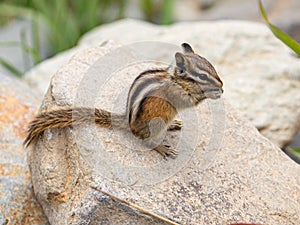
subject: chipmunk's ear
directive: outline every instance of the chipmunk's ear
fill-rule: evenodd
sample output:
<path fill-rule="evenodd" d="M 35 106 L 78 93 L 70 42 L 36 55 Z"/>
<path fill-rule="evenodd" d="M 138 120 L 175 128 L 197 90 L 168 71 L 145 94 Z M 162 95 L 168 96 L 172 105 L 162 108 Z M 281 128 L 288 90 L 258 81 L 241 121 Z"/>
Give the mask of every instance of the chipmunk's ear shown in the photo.
<path fill-rule="evenodd" d="M 188 65 L 185 55 L 181 53 L 177 52 L 175 55 L 176 65 L 178 69 L 178 71 L 180 74 L 185 72 L 187 69 L 187 65 Z"/>
<path fill-rule="evenodd" d="M 184 53 L 194 53 L 194 52 L 191 46 L 187 43 L 184 43 L 181 45 Z"/>

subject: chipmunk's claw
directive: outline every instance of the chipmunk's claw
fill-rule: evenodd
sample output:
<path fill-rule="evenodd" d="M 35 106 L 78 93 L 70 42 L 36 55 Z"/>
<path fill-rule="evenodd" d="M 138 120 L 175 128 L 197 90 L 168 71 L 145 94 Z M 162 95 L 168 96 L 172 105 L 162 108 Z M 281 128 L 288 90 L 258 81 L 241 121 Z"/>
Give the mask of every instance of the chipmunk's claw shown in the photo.
<path fill-rule="evenodd" d="M 168 145 L 160 145 L 154 148 L 154 150 L 155 150 L 163 156 L 163 158 L 167 160 L 167 157 L 176 158 L 178 154 L 178 152 L 170 146 Z"/>
<path fill-rule="evenodd" d="M 178 120 L 174 120 L 170 126 L 168 127 L 168 131 L 170 131 L 181 130 L 181 129 L 183 126 L 182 121 Z"/>

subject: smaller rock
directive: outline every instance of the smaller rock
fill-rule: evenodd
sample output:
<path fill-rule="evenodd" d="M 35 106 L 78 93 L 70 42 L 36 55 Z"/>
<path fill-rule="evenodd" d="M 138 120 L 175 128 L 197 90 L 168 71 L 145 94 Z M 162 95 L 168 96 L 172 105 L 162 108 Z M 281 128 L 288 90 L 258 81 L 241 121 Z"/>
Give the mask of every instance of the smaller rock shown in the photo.
<path fill-rule="evenodd" d="M 8 219 L 5 218 L 1 211 L 0 212 L 0 225 L 4 225 L 8 224 Z"/>
<path fill-rule="evenodd" d="M 31 224 L 40 225 L 47 224 L 47 220 L 40 206 L 35 199 L 32 189 L 31 177 L 29 171 L 26 159 L 27 153 L 22 146 L 25 130 L 29 121 L 37 111 L 41 101 L 27 86 L 17 80 L 6 75 L 0 74 L 0 106 L 1 110 L 0 115 L 0 191 L 0 224 L 7 224 L 7 220 L 11 224 Z"/>

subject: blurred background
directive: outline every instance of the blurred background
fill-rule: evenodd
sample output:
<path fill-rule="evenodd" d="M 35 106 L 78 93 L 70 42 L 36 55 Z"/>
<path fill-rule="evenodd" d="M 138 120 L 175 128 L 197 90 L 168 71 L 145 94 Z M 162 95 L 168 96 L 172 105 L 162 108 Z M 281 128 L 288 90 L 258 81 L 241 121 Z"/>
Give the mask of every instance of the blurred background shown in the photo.
<path fill-rule="evenodd" d="M 258 1 L 252 0 L 186 0 L 184 1 L 176 0 L 67 0 L 0 0 L 0 73 L 22 78 L 25 73 L 40 62 L 76 45 L 81 36 L 96 27 L 124 18 L 132 18 L 166 26 L 177 22 L 188 21 L 227 20 L 233 19 L 263 22 L 259 9 Z M 290 35 L 299 42 L 300 40 L 300 0 L 262 0 L 263 4 L 270 20 L 272 23 Z M 290 146 L 300 146 L 300 132 Z M 296 152 L 300 158 L 300 151 Z"/>
<path fill-rule="evenodd" d="M 29 69 L 41 61 L 69 48 L 74 47 L 82 35 L 95 27 L 123 18 L 133 18 L 148 21 L 153 23 L 166 25 L 182 21 L 199 21 L 223 19 L 234 19 L 258 21 L 262 21 L 257 1 L 241 0 L 187 0 L 183 1 L 177 0 L 89 0 L 87 5 L 87 0 L 0 0 L 0 72 L 3 72 L 21 77 Z M 300 42 L 300 13 L 299 15 L 300 4 L 300 0 L 262 0 L 269 18 L 273 23 Z"/>

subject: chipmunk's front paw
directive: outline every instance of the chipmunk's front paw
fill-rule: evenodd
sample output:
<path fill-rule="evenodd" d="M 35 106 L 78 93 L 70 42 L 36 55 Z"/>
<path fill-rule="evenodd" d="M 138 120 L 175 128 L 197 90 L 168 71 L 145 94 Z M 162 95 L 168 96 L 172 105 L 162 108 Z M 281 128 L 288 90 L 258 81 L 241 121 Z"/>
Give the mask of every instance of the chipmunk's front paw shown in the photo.
<path fill-rule="evenodd" d="M 176 158 L 178 154 L 177 151 L 170 146 L 168 145 L 160 145 L 154 148 L 154 150 L 155 150 L 163 156 L 165 160 L 166 159 L 170 156 L 172 158 Z"/>
<path fill-rule="evenodd" d="M 182 126 L 183 128 L 182 121 L 178 120 L 174 120 L 170 126 L 168 127 L 168 131 L 181 130 Z"/>

